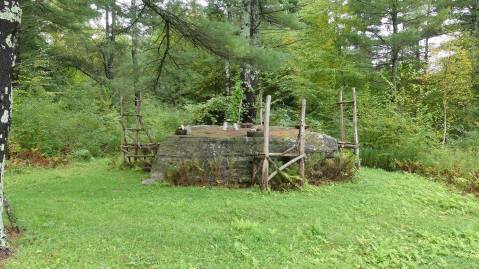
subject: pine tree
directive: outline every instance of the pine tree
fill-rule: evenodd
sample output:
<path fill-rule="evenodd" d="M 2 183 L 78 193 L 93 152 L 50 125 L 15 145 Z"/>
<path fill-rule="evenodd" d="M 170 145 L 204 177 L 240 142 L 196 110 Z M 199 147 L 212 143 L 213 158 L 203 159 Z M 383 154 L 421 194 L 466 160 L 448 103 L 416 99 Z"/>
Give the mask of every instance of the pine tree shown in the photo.
<path fill-rule="evenodd" d="M 469 49 L 471 53 L 473 69 L 473 90 L 475 95 L 476 101 L 476 112 L 479 116 L 479 0 L 462 0 L 458 1 L 453 0 L 449 0 L 449 4 L 451 9 L 453 18 L 456 20 L 455 28 L 469 35 L 472 40 L 472 45 Z"/>
<path fill-rule="evenodd" d="M 390 82 L 392 95 L 395 95 L 398 90 L 399 66 L 404 59 L 413 58 L 417 58 L 418 44 L 421 39 L 421 35 L 417 28 L 418 22 L 424 19 L 424 15 L 417 12 L 422 5 L 421 1 L 413 0 L 366 0 L 362 1 L 351 1 L 351 7 L 361 21 L 362 26 L 358 29 L 362 32 L 365 40 L 368 40 L 367 44 L 370 48 L 372 61 L 379 67 L 387 66 L 390 70 Z"/>

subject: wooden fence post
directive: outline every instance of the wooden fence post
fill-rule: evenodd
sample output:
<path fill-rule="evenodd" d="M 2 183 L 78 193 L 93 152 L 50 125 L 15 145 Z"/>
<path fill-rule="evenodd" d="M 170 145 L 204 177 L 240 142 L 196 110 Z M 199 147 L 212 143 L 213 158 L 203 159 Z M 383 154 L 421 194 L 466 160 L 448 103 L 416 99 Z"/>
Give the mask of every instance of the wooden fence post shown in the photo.
<path fill-rule="evenodd" d="M 263 145 L 264 157 L 262 167 L 261 189 L 264 191 L 268 189 L 268 185 L 269 165 L 269 137 L 270 139 L 269 130 L 270 111 L 271 101 L 271 97 L 269 94 L 266 98 L 265 114 L 264 119 L 264 129 L 263 127 L 264 135 L 264 147 Z"/>
<path fill-rule="evenodd" d="M 122 95 L 120 98 L 120 116 L 121 134 L 121 138 L 120 147 L 121 155 L 123 163 L 126 163 L 126 155 L 124 151 L 123 145 L 127 144 L 126 143 L 126 136 L 125 131 L 126 125 L 125 125 L 124 98 Z"/>
<path fill-rule="evenodd" d="M 260 106 L 259 110 L 260 124 L 258 125 L 263 125 L 264 118 L 263 115 L 263 91 L 261 90 L 258 97 L 259 97 L 260 103 L 259 102 Z"/>
<path fill-rule="evenodd" d="M 343 95 L 343 91 L 344 90 L 340 89 L 339 94 L 339 99 L 338 101 L 340 109 L 339 127 L 340 129 L 340 139 L 342 142 L 346 141 L 345 135 L 344 116 L 344 110 Z"/>
<path fill-rule="evenodd" d="M 357 165 L 358 169 L 361 165 L 360 158 L 359 139 L 358 132 L 358 127 L 357 108 L 357 101 L 356 90 L 353 86 L 352 90 L 353 96 L 353 116 L 354 136 L 354 150 L 357 160 Z"/>
<path fill-rule="evenodd" d="M 301 116 L 300 120 L 299 137 L 299 153 L 300 155 L 304 155 L 305 151 L 305 122 L 306 104 L 306 100 L 302 98 L 301 107 Z M 299 166 L 299 172 L 302 179 L 302 184 L 304 184 L 305 180 L 305 159 L 304 157 L 300 159 Z"/>
<path fill-rule="evenodd" d="M 135 155 L 139 155 L 140 154 L 139 149 L 140 151 L 140 137 L 141 121 L 140 117 L 141 109 L 141 98 L 136 96 L 135 97 L 135 128 L 136 128 L 134 136 L 135 141 L 134 142 L 136 146 L 135 149 Z"/>

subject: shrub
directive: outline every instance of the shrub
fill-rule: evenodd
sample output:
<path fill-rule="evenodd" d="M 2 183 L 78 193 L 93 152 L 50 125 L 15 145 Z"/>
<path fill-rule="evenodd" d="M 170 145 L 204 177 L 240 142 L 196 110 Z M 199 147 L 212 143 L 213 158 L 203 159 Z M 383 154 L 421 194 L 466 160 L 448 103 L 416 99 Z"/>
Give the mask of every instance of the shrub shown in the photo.
<path fill-rule="evenodd" d="M 116 112 L 100 112 L 98 107 L 93 104 L 86 106 L 81 110 L 70 110 L 67 105 L 61 102 L 57 102 L 48 97 L 24 97 L 14 108 L 11 142 L 18 145 L 17 150 L 22 151 L 38 150 L 43 153 L 49 156 L 56 156 L 65 155 L 79 149 L 85 149 L 91 152 L 92 155 L 97 156 L 106 152 L 110 152 L 117 148 L 119 143 L 119 130 Z"/>
<path fill-rule="evenodd" d="M 23 151 L 19 153 L 14 153 L 16 152 L 10 150 L 11 153 L 9 157 L 8 168 L 15 167 L 16 169 L 20 169 L 24 167 L 30 167 L 30 166 L 51 168 L 56 167 L 60 165 L 64 165 L 68 163 L 68 161 L 66 158 L 55 156 L 57 157 L 49 157 L 42 153 L 37 150 L 31 150 Z M 10 144 L 8 149 L 12 148 L 12 144 Z"/>
<path fill-rule="evenodd" d="M 389 104 L 387 105 L 376 104 L 373 102 L 367 106 L 365 105 L 361 108 L 359 133 L 361 146 L 361 157 L 364 165 L 367 166 L 381 168 L 388 170 L 397 170 L 397 161 L 418 161 L 420 152 L 428 152 L 430 147 L 436 143 L 436 132 L 426 126 L 429 126 L 427 117 L 420 117 L 412 118 L 400 112 Z"/>
<path fill-rule="evenodd" d="M 417 173 L 428 177 L 448 183 L 464 191 L 474 192 L 479 194 L 479 168 L 477 164 L 479 159 L 479 151 L 472 148 L 457 148 L 449 146 L 440 146 L 430 148 L 428 152 L 419 152 L 417 158 L 419 160 L 411 160 L 397 161 L 396 164 L 397 168 L 401 170 L 413 173 Z"/>
<path fill-rule="evenodd" d="M 318 184 L 322 182 L 333 181 L 338 181 L 349 180 L 353 178 L 357 169 L 356 168 L 356 158 L 353 154 L 348 151 L 342 151 L 337 153 L 331 158 L 326 158 L 318 154 L 314 154 L 309 157 L 306 162 L 305 167 L 305 175 L 308 179 L 311 184 Z"/>
<path fill-rule="evenodd" d="M 193 123 L 200 124 L 216 124 L 220 125 L 226 120 L 228 120 L 236 122 L 240 120 L 240 116 L 245 107 L 239 105 L 243 104 L 244 95 L 241 84 L 237 81 L 233 87 L 233 91 L 231 96 L 216 96 L 210 99 L 205 103 L 195 105 L 191 105 L 187 106 L 187 111 L 191 113 L 192 117 Z"/>
<path fill-rule="evenodd" d="M 190 123 L 192 119 L 192 114 L 186 111 L 181 111 L 170 107 L 164 106 L 159 105 L 152 101 L 148 99 L 144 99 L 142 107 L 142 113 L 145 127 L 148 129 L 152 139 L 156 142 L 164 140 L 167 137 L 173 134 L 176 129 L 183 124 L 185 125 Z"/>
<path fill-rule="evenodd" d="M 93 159 L 93 157 L 89 150 L 85 149 L 81 149 L 73 151 L 72 156 L 75 160 L 84 161 L 89 161 Z"/>
<path fill-rule="evenodd" d="M 219 160 L 214 159 L 203 163 L 197 160 L 184 160 L 177 164 L 169 166 L 166 170 L 165 177 L 167 181 L 168 181 L 175 185 L 181 186 L 185 186 L 196 185 L 200 186 L 211 185 L 209 186 L 224 185 L 223 176 L 221 170 L 221 165 Z"/>

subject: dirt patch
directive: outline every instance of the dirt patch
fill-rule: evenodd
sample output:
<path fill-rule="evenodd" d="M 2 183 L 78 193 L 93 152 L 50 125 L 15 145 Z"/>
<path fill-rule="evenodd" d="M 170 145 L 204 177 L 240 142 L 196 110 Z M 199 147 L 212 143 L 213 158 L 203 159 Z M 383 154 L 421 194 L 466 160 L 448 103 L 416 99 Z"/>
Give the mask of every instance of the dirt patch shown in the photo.
<path fill-rule="evenodd" d="M 12 167 L 16 167 L 29 166 L 38 167 L 53 168 L 58 166 L 67 164 L 68 160 L 63 157 L 49 157 L 42 153 L 37 150 L 28 150 L 19 153 L 11 152 L 7 168 Z"/>

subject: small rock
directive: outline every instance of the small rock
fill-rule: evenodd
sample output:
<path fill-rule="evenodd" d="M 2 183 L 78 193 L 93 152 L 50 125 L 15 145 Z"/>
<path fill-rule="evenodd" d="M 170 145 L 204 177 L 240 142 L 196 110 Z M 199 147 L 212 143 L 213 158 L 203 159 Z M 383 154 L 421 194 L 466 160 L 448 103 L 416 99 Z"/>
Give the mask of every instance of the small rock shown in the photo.
<path fill-rule="evenodd" d="M 141 184 L 144 185 L 149 185 L 153 184 L 159 180 L 154 178 L 149 178 L 144 180 L 143 180 Z"/>

